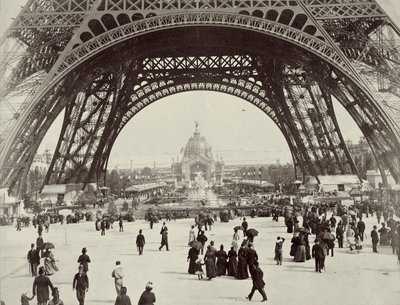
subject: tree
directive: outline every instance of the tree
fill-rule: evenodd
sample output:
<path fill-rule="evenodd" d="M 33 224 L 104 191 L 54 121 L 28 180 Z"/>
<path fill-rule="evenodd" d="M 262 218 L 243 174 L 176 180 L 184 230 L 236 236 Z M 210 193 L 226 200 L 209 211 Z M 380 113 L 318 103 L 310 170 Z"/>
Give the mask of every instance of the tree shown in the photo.
<path fill-rule="evenodd" d="M 109 204 L 108 209 L 108 214 L 111 216 L 116 216 L 118 214 L 118 210 L 114 202 L 112 200 Z"/>
<path fill-rule="evenodd" d="M 148 167 L 146 167 L 142 169 L 141 174 L 142 178 L 146 179 L 147 180 L 151 179 L 152 177 L 152 172 L 150 168 Z"/>
<path fill-rule="evenodd" d="M 113 170 L 112 170 L 107 179 L 108 183 L 107 183 L 111 193 L 116 195 L 120 195 L 122 187 L 121 178 L 120 180 L 120 175 L 116 169 L 115 169 Z"/>
<path fill-rule="evenodd" d="M 129 210 L 129 206 L 127 201 L 125 201 L 123 202 L 122 211 L 128 211 Z"/>
<path fill-rule="evenodd" d="M 269 166 L 268 171 L 268 179 L 275 187 L 275 189 L 280 189 L 280 185 L 282 185 L 282 189 L 285 190 L 290 190 L 293 181 L 295 177 L 294 172 L 294 168 L 292 164 L 288 163 L 284 164 L 286 165 L 273 165 Z"/>
<path fill-rule="evenodd" d="M 30 204 L 29 200 L 26 199 L 30 198 L 32 200 L 36 201 L 37 199 L 37 195 L 43 183 L 45 176 L 46 173 L 36 167 L 35 169 L 29 171 L 29 173 L 27 181 L 27 185 L 26 194 L 25 193 L 26 201 L 24 197 L 24 204 Z"/>
<path fill-rule="evenodd" d="M 126 188 L 132 185 L 131 178 L 130 180 L 129 176 L 123 175 L 121 179 L 120 178 L 121 182 L 121 187 L 123 191 L 124 189 L 124 192 Z"/>

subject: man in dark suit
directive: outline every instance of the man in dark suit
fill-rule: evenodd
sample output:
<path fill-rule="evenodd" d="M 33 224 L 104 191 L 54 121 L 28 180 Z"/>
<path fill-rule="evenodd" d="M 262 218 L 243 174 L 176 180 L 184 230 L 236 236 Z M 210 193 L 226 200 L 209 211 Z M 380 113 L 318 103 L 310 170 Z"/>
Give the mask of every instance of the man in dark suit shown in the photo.
<path fill-rule="evenodd" d="M 362 218 L 361 216 L 358 222 L 357 221 L 357 225 L 356 227 L 359 234 L 360 238 L 363 243 L 364 240 L 364 233 L 366 226 L 364 222 L 363 223 Z"/>
<path fill-rule="evenodd" d="M 143 234 L 142 235 L 142 230 L 140 229 L 136 239 L 136 243 L 139 253 L 139 255 L 142 255 L 143 253 L 143 248 L 145 244 L 145 238 Z"/>
<path fill-rule="evenodd" d="M 246 237 L 246 233 L 248 228 L 248 222 L 247 222 L 245 217 L 243 217 L 243 221 L 241 226 L 243 231 L 244 237 Z"/>
<path fill-rule="evenodd" d="M 76 290 L 76 295 L 78 302 L 79 300 L 79 305 L 84 305 L 85 295 L 89 288 L 89 281 L 87 275 L 83 271 L 84 268 L 83 265 L 79 265 L 78 271 L 79 272 L 75 274 L 73 281 L 73 290 L 77 289 Z"/>
<path fill-rule="evenodd" d="M 30 249 L 27 255 L 27 259 L 30 264 L 30 269 L 32 276 L 37 276 L 37 268 L 40 263 L 40 258 L 39 251 L 35 249 L 35 245 L 33 242 L 31 245 L 31 251 Z"/>
<path fill-rule="evenodd" d="M 258 290 L 262 296 L 263 298 L 262 302 L 267 301 L 267 297 L 264 289 L 265 285 L 265 283 L 263 280 L 263 273 L 259 266 L 258 262 L 256 261 L 252 267 L 253 269 L 251 273 L 253 284 L 251 291 L 246 299 L 251 300 L 253 296 L 255 291 Z"/>
<path fill-rule="evenodd" d="M 247 256 L 247 262 L 249 270 L 249 271 L 251 274 L 254 269 L 253 267 L 256 262 L 258 262 L 258 255 L 255 249 L 254 250 L 254 246 L 252 243 L 248 243 Z"/>
<path fill-rule="evenodd" d="M 40 251 L 40 253 L 38 254 L 42 255 L 43 251 L 43 247 L 44 241 L 40 233 L 36 240 L 36 247 L 37 251 Z"/>
<path fill-rule="evenodd" d="M 338 246 L 339 248 L 343 248 L 343 240 L 344 234 L 343 227 L 341 222 L 340 220 L 336 229 L 336 238 L 338 241 Z"/>
<path fill-rule="evenodd" d="M 323 272 L 320 270 L 324 269 L 325 253 L 323 248 L 320 244 L 318 239 L 316 239 L 315 242 L 314 246 L 312 248 L 312 256 L 315 260 L 315 272 Z"/>
<path fill-rule="evenodd" d="M 161 236 L 162 234 L 161 241 L 161 246 L 159 248 L 160 252 L 164 245 L 166 246 L 166 250 L 169 251 L 168 242 L 168 229 L 165 224 L 165 222 L 164 222 L 160 232 Z"/>
<path fill-rule="evenodd" d="M 208 239 L 204 233 L 204 231 L 200 231 L 198 236 L 197 237 L 197 241 L 199 241 L 202 245 L 202 246 L 200 250 L 202 256 L 203 254 L 205 244 Z"/>
<path fill-rule="evenodd" d="M 33 284 L 33 293 L 32 291 L 33 296 L 37 296 L 38 305 L 46 305 L 49 300 L 49 286 L 53 293 L 54 292 L 54 288 L 50 280 L 47 276 L 44 275 L 44 267 L 40 267 L 39 270 L 39 276 L 36 277 Z"/>
<path fill-rule="evenodd" d="M 371 232 L 371 237 L 373 252 L 377 253 L 378 252 L 377 249 L 377 245 L 379 241 L 379 236 L 377 230 L 377 226 L 375 225 L 374 224 L 373 229 Z"/>
<path fill-rule="evenodd" d="M 88 271 L 88 263 L 90 263 L 91 262 L 89 256 L 85 253 L 87 253 L 87 249 L 85 247 L 82 249 L 82 253 L 79 257 L 77 262 L 84 266 L 83 272 L 87 273 Z"/>

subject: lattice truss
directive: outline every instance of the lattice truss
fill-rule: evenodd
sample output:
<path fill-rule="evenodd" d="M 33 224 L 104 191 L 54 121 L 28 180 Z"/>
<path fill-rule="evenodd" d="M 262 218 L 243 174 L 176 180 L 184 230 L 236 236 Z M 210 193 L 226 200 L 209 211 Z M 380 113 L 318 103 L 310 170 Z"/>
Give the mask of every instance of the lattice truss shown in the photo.
<path fill-rule="evenodd" d="M 324 174 L 342 174 L 352 172 L 355 166 L 349 160 L 345 150 L 341 149 L 343 142 L 335 117 L 331 97 L 322 93 L 317 82 L 309 77 L 309 75 L 304 71 L 285 69 L 284 87 L 286 98 L 289 102 L 289 108 L 293 116 L 297 128 L 301 133 L 302 141 L 313 159 L 319 173 Z"/>
<path fill-rule="evenodd" d="M 371 6 L 367 4 L 359 5 L 354 4 L 350 9 L 351 15 L 366 15 L 371 17 L 381 15 L 381 18 L 344 18 L 343 6 L 334 5 L 323 8 L 315 8 L 311 5 L 310 10 L 316 18 L 320 18 L 321 14 L 326 16 L 318 20 L 327 32 L 340 47 L 343 52 L 350 60 L 357 71 L 376 97 L 380 100 L 382 104 L 392 115 L 398 125 L 400 122 L 400 32 L 397 26 L 393 23 L 387 17 L 379 6 L 375 5 Z M 314 1 L 317 2 L 326 2 L 324 1 Z"/>
<path fill-rule="evenodd" d="M 0 185 L 14 186 L 21 191 L 36 150 L 49 127 L 61 110 L 66 109 L 62 133 L 50 168 L 45 183 L 86 182 L 98 180 L 104 173 L 112 146 L 121 129 L 137 112 L 158 99 L 177 92 L 193 90 L 214 90 L 239 96 L 254 104 L 272 118 L 284 135 L 291 149 L 298 176 L 346 173 L 358 174 L 341 135 L 332 106 L 332 99 L 336 99 L 343 104 L 362 129 L 380 163 L 382 173 L 388 168 L 396 180 L 400 179 L 399 158 L 392 155 L 399 150 L 398 103 L 395 97 L 399 95 L 399 30 L 373 0 L 158 0 L 29 0 L 1 41 L 0 84 Z M 184 27 L 195 25 L 222 26 L 262 33 L 302 48 L 322 58 L 324 63 L 318 63 L 322 72 L 318 73 L 308 68 L 316 63 L 299 64 L 306 56 L 299 54 L 297 63 L 279 63 L 279 69 L 270 66 L 269 61 L 249 52 L 195 52 L 191 55 L 163 54 L 163 45 L 157 45 L 158 54 L 137 56 L 126 52 L 127 62 L 113 65 L 81 68 L 86 63 L 106 50 L 140 35 L 164 29 Z M 271 78 L 271 71 L 277 69 Z"/>

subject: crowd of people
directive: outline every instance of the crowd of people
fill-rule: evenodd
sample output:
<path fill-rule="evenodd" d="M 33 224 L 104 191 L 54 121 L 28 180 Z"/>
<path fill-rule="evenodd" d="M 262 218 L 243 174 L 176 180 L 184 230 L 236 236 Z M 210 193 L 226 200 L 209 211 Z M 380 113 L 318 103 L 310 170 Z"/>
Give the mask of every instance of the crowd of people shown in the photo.
<path fill-rule="evenodd" d="M 251 291 L 247 298 L 251 300 L 255 291 L 258 290 L 262 297 L 262 301 L 266 301 L 267 297 L 264 288 L 265 284 L 263 280 L 263 273 L 259 266 L 258 259 L 258 255 L 254 247 L 254 240 L 255 234 L 248 230 L 248 223 L 244 216 L 241 226 L 233 229 L 234 232 L 230 244 L 230 249 L 227 253 L 223 244 L 220 245 L 218 251 L 215 247 L 214 241 L 212 241 L 206 246 L 208 239 L 205 234 L 208 222 L 199 221 L 198 217 L 195 219 L 198 229 L 197 235 L 194 231 L 195 225 L 192 225 L 189 234 L 189 240 L 188 244 L 190 248 L 188 252 L 187 259 L 189 263 L 188 270 L 189 274 L 197 275 L 198 279 L 202 280 L 204 276 L 211 280 L 214 278 L 226 275 L 240 280 L 249 278 L 249 273 L 253 282 L 253 286 Z M 243 231 L 243 239 L 239 247 L 240 234 L 239 231 Z M 203 267 L 205 265 L 205 274 Z M 204 247 L 206 249 L 204 254 Z"/>
<path fill-rule="evenodd" d="M 301 211 L 289 208 L 275 209 L 271 216 L 274 221 L 279 221 L 279 217 L 283 216 L 286 232 L 293 235 L 288 253 L 292 257 L 294 262 L 301 263 L 315 259 L 315 272 L 321 273 L 326 270 L 326 256 L 334 257 L 334 249 L 337 241 L 338 248 L 348 247 L 349 253 L 362 251 L 365 238 L 371 238 L 373 252 L 378 252 L 378 246 L 391 246 L 393 254 L 397 255 L 400 262 L 400 222 L 395 220 L 394 210 L 389 207 L 381 207 L 364 205 L 347 208 L 339 203 L 333 206 L 321 204 L 304 206 Z M 218 220 L 215 213 L 202 211 L 195 217 L 190 229 L 188 241 L 189 250 L 187 255 L 188 273 L 194 275 L 200 280 L 226 276 L 241 280 L 251 277 L 253 285 L 247 298 L 251 300 L 256 290 L 260 293 L 263 301 L 267 300 L 262 271 L 259 264 L 259 256 L 255 248 L 256 230 L 250 229 L 246 217 L 241 218 L 241 225 L 233 228 L 232 239 L 223 244 L 217 246 L 206 236 Z M 31 275 L 34 279 L 31 298 L 25 293 L 21 295 L 21 304 L 26 305 L 36 296 L 39 305 L 63 305 L 58 288 L 54 287 L 50 279 L 52 275 L 59 271 L 53 251 L 54 246 L 50 241 L 45 242 L 43 236 L 49 232 L 50 222 L 48 217 L 39 214 L 30 221 L 38 234 L 36 243 L 32 243 L 27 255 Z M 80 305 L 84 305 L 86 293 L 89 289 L 89 265 L 91 261 L 86 248 L 83 248 L 77 260 L 78 271 L 72 280 L 72 287 L 76 292 L 76 299 Z M 116 261 L 115 269 L 111 272 L 117 296 L 115 305 L 131 304 L 124 282 L 124 270 L 120 261 Z M 283 262 L 285 238 L 278 235 L 275 244 L 274 260 L 280 267 Z M 152 290 L 153 284 L 149 282 L 139 300 L 139 305 L 155 303 L 155 296 Z M 161 240 L 159 251 L 165 247 L 167 251 L 171 251 L 168 241 L 168 227 L 164 221 L 160 230 Z M 141 229 L 135 239 L 139 256 L 144 254 L 145 238 Z M 372 217 L 376 215 L 376 223 L 368 237 L 363 217 Z M 102 232 L 111 225 L 103 218 L 99 225 Z M 123 232 L 123 223 L 120 217 L 119 222 L 120 232 Z M 250 209 L 250 217 L 255 217 L 254 211 Z M 172 221 L 172 217 L 166 217 L 166 221 Z M 224 221 L 220 213 L 220 222 Z M 151 216 L 146 219 L 151 222 Z M 29 227 L 29 222 L 23 226 Z M 328 213 L 332 214 L 328 219 Z M 17 220 L 17 231 L 19 225 Z"/>

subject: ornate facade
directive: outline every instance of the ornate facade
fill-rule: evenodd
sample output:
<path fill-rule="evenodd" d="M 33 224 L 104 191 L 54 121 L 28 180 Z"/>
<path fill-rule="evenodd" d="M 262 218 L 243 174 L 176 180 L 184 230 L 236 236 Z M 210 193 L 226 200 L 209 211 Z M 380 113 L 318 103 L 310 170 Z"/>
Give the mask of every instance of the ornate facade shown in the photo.
<path fill-rule="evenodd" d="M 222 181 L 222 174 L 224 165 L 222 160 L 218 161 L 214 160 L 211 147 L 200 133 L 198 130 L 198 125 L 196 122 L 196 129 L 192 137 L 190 137 L 184 149 L 181 161 L 178 160 L 172 164 L 172 170 L 178 182 L 182 182 L 184 184 L 188 184 L 194 181 L 203 180 L 210 184 L 219 183 Z"/>

